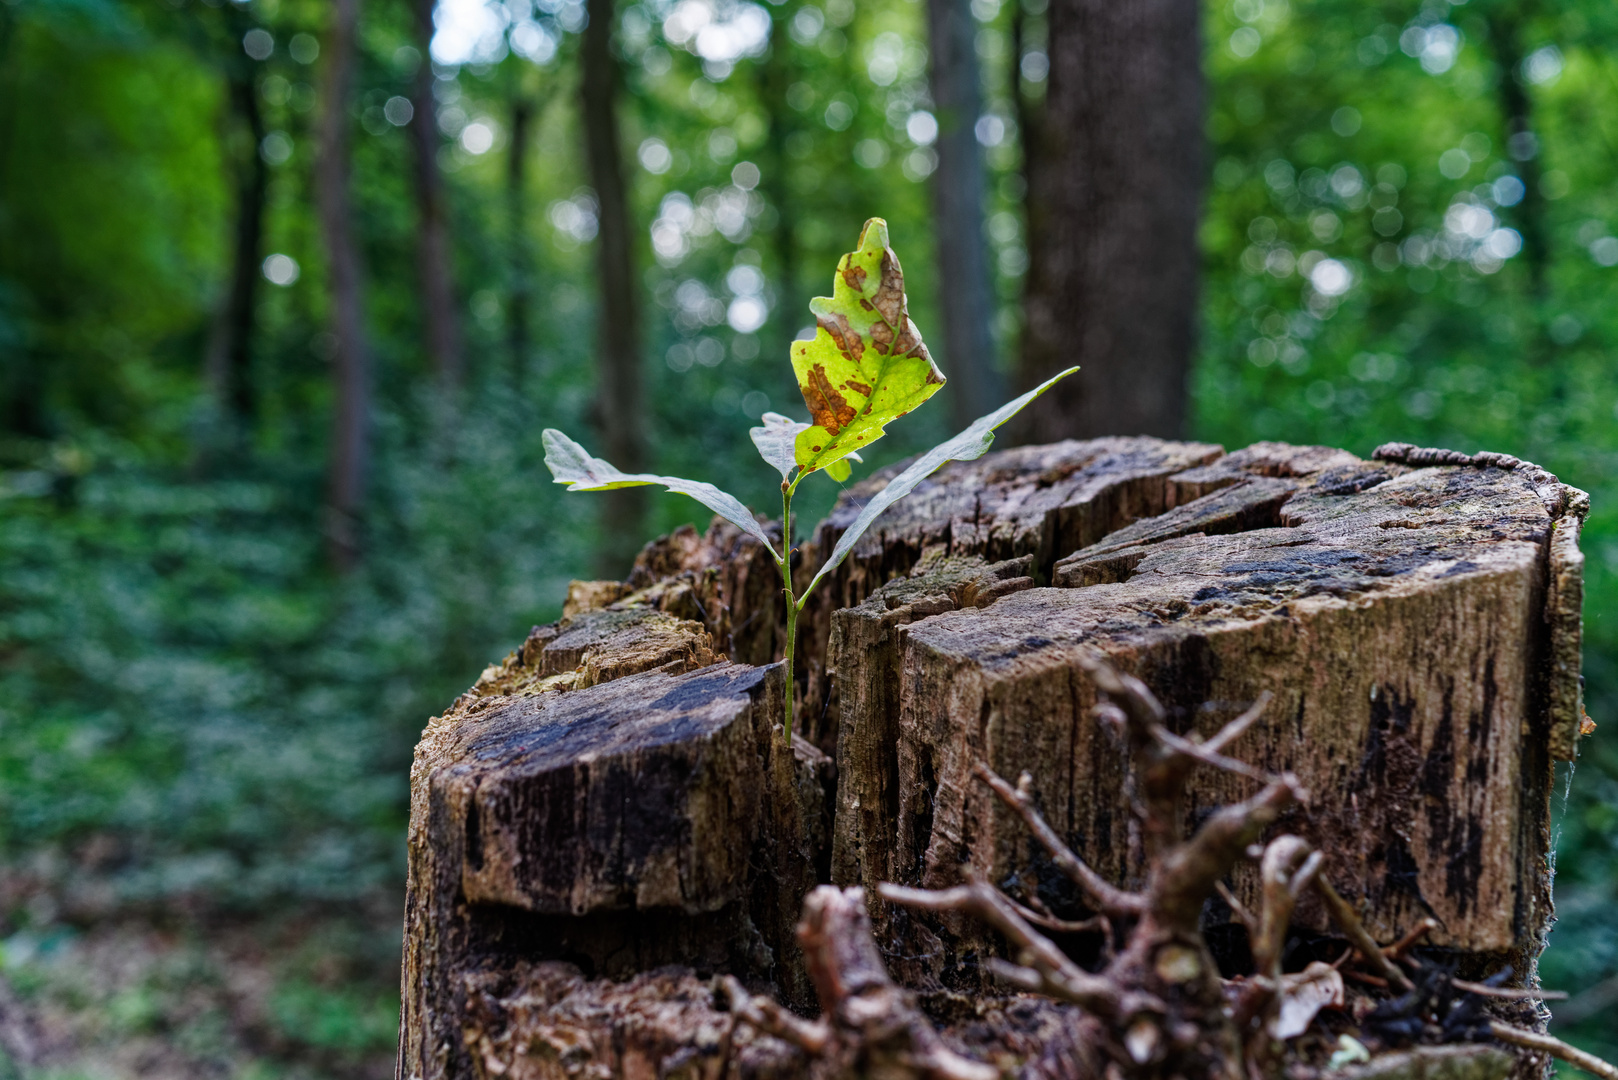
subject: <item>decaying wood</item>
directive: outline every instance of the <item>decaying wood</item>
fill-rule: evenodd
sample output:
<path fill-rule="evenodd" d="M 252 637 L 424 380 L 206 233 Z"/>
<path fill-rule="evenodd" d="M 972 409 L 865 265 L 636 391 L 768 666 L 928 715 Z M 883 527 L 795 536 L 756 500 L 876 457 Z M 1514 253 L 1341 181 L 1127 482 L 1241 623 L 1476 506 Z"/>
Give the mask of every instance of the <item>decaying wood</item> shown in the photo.
<path fill-rule="evenodd" d="M 1040 871 L 1016 817 L 970 779 L 977 760 L 1010 775 L 1029 768 L 1047 819 L 1110 881 L 1137 884 L 1145 868 L 1141 839 L 1117 801 L 1125 770 L 1103 733 L 1083 720 L 1097 696 L 1078 659 L 1091 648 L 1140 677 L 1166 702 L 1174 731 L 1209 733 L 1224 717 L 1203 703 L 1226 702 L 1229 716 L 1268 691 L 1276 701 L 1247 739 L 1264 773 L 1294 772 L 1315 798 L 1283 823 L 1331 853 L 1328 880 L 1364 913 L 1373 935 L 1388 941 L 1428 914 L 1440 920 L 1434 942 L 1474 952 L 1507 954 L 1525 971 L 1549 912 L 1546 854 L 1552 728 L 1568 724 L 1541 685 L 1577 683 L 1548 664 L 1547 589 L 1554 535 L 1578 528 L 1560 484 L 1552 494 L 1527 470 L 1364 462 L 1342 452 L 1260 445 L 1170 478 L 1191 500 L 1056 561 L 1053 587 L 1016 591 L 987 607 L 939 612 L 897 630 L 894 657 L 874 648 L 833 655 L 842 686 L 884 682 L 898 699 L 883 707 L 896 738 L 884 762 L 840 757 L 839 792 L 879 788 L 896 811 L 884 827 L 864 815 L 839 815 L 833 847 L 861 859 L 851 877 L 938 888 L 954 885 L 964 864 L 993 880 Z M 908 942 L 943 985 L 982 986 L 974 960 L 987 943 L 924 924 Z M 1211 771 L 1199 775 L 1183 807 L 1188 820 L 1252 792 L 1252 779 Z M 1304 903 L 1298 914 L 1305 926 L 1326 927 L 1319 903 Z M 1244 901 L 1257 895 L 1257 873 L 1245 871 L 1234 884 Z"/>
<path fill-rule="evenodd" d="M 1007 959 L 1043 978 L 998 932 L 957 912 L 900 911 L 877 899 L 877 887 L 1010 890 L 1007 912 L 1093 968 L 1128 951 L 1093 929 L 1137 919 L 1065 875 L 1053 841 L 1121 896 L 1148 893 L 1150 858 L 1288 772 L 1308 802 L 1274 810 L 1274 825 L 1303 844 L 1270 878 L 1319 880 L 1294 898 L 1293 926 L 1342 936 L 1321 896 L 1330 889 L 1376 945 L 1422 926 L 1476 978 L 1509 964 L 1530 974 L 1549 917 L 1548 810 L 1551 759 L 1572 756 L 1579 731 L 1579 530 L 1588 500 L 1526 462 L 1386 446 L 1369 462 L 1340 451 L 1265 443 L 1227 456 L 1209 445 L 1111 438 L 1007 451 L 946 468 L 887 514 L 806 608 L 793 688 L 806 737 L 780 747 L 782 598 L 769 554 L 730 525 L 681 530 L 645 548 L 626 582 L 575 583 L 560 624 L 541 628 L 426 729 L 414 766 L 400 1076 L 834 1076 L 855 1068 L 758 1031 L 776 996 L 858 1058 L 837 1010 L 861 995 L 828 996 L 793 932 L 802 899 L 816 883 L 864 887 L 871 949 L 897 1004 L 916 1000 L 939 1025 L 932 1037 L 897 1021 L 883 1061 L 927 1062 L 932 1049 L 1030 1076 L 1070 1076 L 1103 1063 L 1100 1013 L 1003 993 Z M 1092 658 L 1102 658 L 1162 700 L 1161 737 L 1198 760 L 1159 837 L 1129 811 L 1152 792 L 1128 784 L 1127 759 L 1089 715 L 1103 699 Z M 1246 940 L 1266 889 L 1262 866 L 1239 858 L 1222 902 L 1185 898 L 1170 931 Z M 810 574 L 884 476 L 853 487 L 803 548 L 795 573 Z M 1391 1076 L 1490 1076 L 1496 1058 L 1418 1049 Z M 1268 694 L 1269 703 L 1234 747 L 1195 744 Z M 973 774 L 977 763 L 1027 782 L 999 793 Z"/>
<path fill-rule="evenodd" d="M 617 979 L 675 962 L 769 981 L 790 1000 L 812 1000 L 791 936 L 801 898 L 822 875 L 814 860 L 828 838 L 827 759 L 805 744 L 786 750 L 771 731 L 780 712 L 781 668 L 715 663 L 701 626 L 646 612 L 583 612 L 556 628 L 544 628 L 425 731 L 414 768 L 401 1071 L 406 1076 L 470 1076 L 462 1029 L 468 1015 L 464 979 L 504 957 L 572 961 L 594 975 Z M 577 660 L 577 672 L 551 674 L 557 653 Z"/>
<path fill-rule="evenodd" d="M 1054 559 L 1094 543 L 1132 521 L 1164 512 L 1187 493 L 1168 478 L 1190 467 L 1215 460 L 1222 453 L 1216 445 L 1120 437 L 1021 447 L 950 465 L 887 511 L 810 599 L 799 622 L 802 645 L 795 680 L 807 737 L 832 753 L 839 737 L 838 674 L 830 642 L 836 612 L 860 604 L 885 583 L 911 575 L 926 557 L 977 558 L 991 564 L 1028 556 L 1026 573 L 1047 582 Z M 807 543 L 800 569 L 806 583 L 869 498 L 885 484 L 894 469 L 852 486 Z"/>

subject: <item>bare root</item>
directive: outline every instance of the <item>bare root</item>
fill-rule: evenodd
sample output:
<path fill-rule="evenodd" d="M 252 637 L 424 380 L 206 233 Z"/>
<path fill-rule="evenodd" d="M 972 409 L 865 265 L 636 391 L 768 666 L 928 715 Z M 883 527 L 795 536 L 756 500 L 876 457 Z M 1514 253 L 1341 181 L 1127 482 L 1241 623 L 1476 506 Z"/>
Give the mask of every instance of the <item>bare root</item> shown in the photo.
<path fill-rule="evenodd" d="M 984 965 L 1004 984 L 1077 1006 L 1061 1041 L 1025 1070 L 1030 1080 L 1042 1076 L 1177 1077 L 1235 1080 L 1278 1074 L 1283 1041 L 1308 1029 L 1321 1008 L 1344 1007 L 1344 977 L 1402 994 L 1365 1013 L 1368 1032 L 1406 1041 L 1442 1028 L 1442 1038 L 1494 1039 L 1553 1055 L 1607 1080 L 1618 1080 L 1618 1069 L 1555 1038 L 1490 1020 L 1480 1012 L 1487 999 L 1550 999 L 1552 992 L 1502 988 L 1509 969 L 1480 984 L 1454 978 L 1452 971 L 1408 960 L 1407 953 L 1438 924 L 1428 918 L 1385 950 L 1371 937 L 1354 908 L 1323 875 L 1323 855 L 1298 835 L 1277 836 L 1260 851 L 1252 846 L 1288 807 L 1307 802 L 1307 793 L 1291 774 L 1269 775 L 1224 753 L 1264 712 L 1267 694 L 1206 741 L 1169 731 L 1162 707 L 1144 684 L 1094 656 L 1080 661 L 1102 695 L 1094 716 L 1117 732 L 1130 759 L 1130 801 L 1142 828 L 1145 888 L 1137 893 L 1115 886 L 1079 857 L 1039 811 L 1028 772 L 1013 786 L 980 761 L 972 771 L 1020 820 L 1097 914 L 1088 920 L 1060 920 L 1033 894 L 1021 903 L 971 872 L 959 887 L 933 890 L 882 884 L 882 899 L 916 910 L 970 916 L 996 929 L 1009 944 L 1013 959 L 988 958 Z M 749 994 L 731 979 L 724 984 L 737 1021 L 786 1039 L 836 1075 L 919 1076 L 940 1080 L 995 1080 L 997 1069 L 950 1051 L 904 991 L 889 979 L 874 945 L 861 891 L 820 887 L 807 897 L 798 933 L 824 1014 L 806 1021 Z M 1335 964 L 1316 962 L 1299 974 L 1283 973 L 1282 956 L 1295 908 L 1311 890 L 1351 946 Z M 1217 893 L 1250 932 L 1254 975 L 1224 982 L 1199 929 L 1204 903 Z M 1256 782 L 1253 796 L 1213 812 L 1187 837 L 1183 804 L 1188 780 L 1197 767 L 1211 767 Z M 1087 972 L 1040 931 L 1102 930 L 1107 941 L 1101 971 Z M 1257 912 L 1245 908 L 1223 881 L 1240 861 L 1259 860 L 1260 892 Z M 1115 952 L 1114 924 L 1128 929 Z"/>
<path fill-rule="evenodd" d="M 733 978 L 723 983 L 737 1021 L 791 1042 L 811 1056 L 814 1075 L 841 1076 L 925 1077 L 929 1080 L 998 1080 L 999 1070 L 951 1051 L 908 993 L 889 978 L 872 937 L 863 890 L 820 886 L 807 895 L 797 933 L 823 1012 L 820 1018 L 811 1022 L 789 1013 L 772 1001 L 749 995 Z"/>
<path fill-rule="evenodd" d="M 1030 789 L 1033 777 L 1027 772 L 1021 774 L 1018 785 L 1014 788 L 980 761 L 974 766 L 973 774 L 991 788 L 997 796 L 1019 815 L 1034 836 L 1048 852 L 1057 868 L 1079 887 L 1097 910 L 1112 916 L 1139 915 L 1146 909 L 1146 897 L 1117 888 L 1103 878 L 1072 851 L 1035 809 Z"/>
<path fill-rule="evenodd" d="M 1490 1034 L 1502 1042 L 1547 1053 L 1580 1069 L 1605 1080 L 1618 1080 L 1618 1066 L 1579 1049 L 1553 1036 L 1523 1029 L 1498 1021 L 1491 1021 L 1489 1025 Z"/>

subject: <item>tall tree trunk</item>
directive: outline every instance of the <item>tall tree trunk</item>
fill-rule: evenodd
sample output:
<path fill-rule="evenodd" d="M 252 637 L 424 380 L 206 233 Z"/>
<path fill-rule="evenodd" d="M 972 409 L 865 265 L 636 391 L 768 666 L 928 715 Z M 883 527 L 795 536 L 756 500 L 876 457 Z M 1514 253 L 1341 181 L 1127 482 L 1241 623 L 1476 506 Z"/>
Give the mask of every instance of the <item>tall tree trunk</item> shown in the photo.
<path fill-rule="evenodd" d="M 348 101 L 353 77 L 360 0 L 334 0 L 334 17 L 326 49 L 327 61 L 315 178 L 321 223 L 329 267 L 332 331 L 337 342 L 333 358 L 335 391 L 326 537 L 332 562 L 342 571 L 356 566 L 360 555 L 359 516 L 365 488 L 368 462 L 370 358 L 364 327 L 360 255 L 352 227 Z"/>
<path fill-rule="evenodd" d="M 205 357 L 205 378 L 214 403 L 215 416 L 233 440 L 248 433 L 255 409 L 251 370 L 251 349 L 261 268 L 263 220 L 268 184 L 268 169 L 259 150 L 266 133 L 251 70 L 239 65 L 232 71 L 227 87 L 232 126 L 239 126 L 246 140 L 235 161 L 236 211 L 230 277 L 226 292 L 211 329 Z M 240 142 L 231 131 L 227 144 Z"/>
<path fill-rule="evenodd" d="M 508 343 L 513 386 L 521 387 L 529 358 L 530 344 L 529 310 L 532 298 L 533 269 L 530 257 L 525 191 L 528 142 L 535 112 L 534 103 L 519 86 L 513 92 L 507 167 L 507 220 L 509 248 Z"/>
<path fill-rule="evenodd" d="M 19 327 L 20 341 L 0 363 L 0 431 L 25 438 L 44 439 L 51 437 L 54 427 L 47 409 L 47 383 L 44 364 L 33 354 L 31 336 L 24 325 Z M 14 5 L 0 4 L 0 190 L 9 187 L 9 169 L 14 127 L 18 110 L 23 104 L 15 88 L 23 76 L 17 65 L 10 63 L 10 51 L 19 19 Z"/>
<path fill-rule="evenodd" d="M 452 256 L 443 179 L 436 160 L 440 144 L 432 92 L 434 76 L 428 53 L 434 30 L 433 15 L 435 0 L 413 0 L 416 34 L 422 60 L 414 78 L 412 94 L 413 116 L 410 126 L 415 147 L 415 181 L 417 205 L 417 233 L 416 252 L 424 334 L 431 368 L 438 383 L 446 415 L 451 415 L 463 375 L 462 350 L 453 285 Z"/>
<path fill-rule="evenodd" d="M 581 46 L 581 98 L 587 165 L 598 202 L 599 235 L 597 239 L 599 304 L 597 420 L 607 458 L 626 472 L 640 471 L 645 459 L 641 345 L 631 247 L 631 228 L 616 106 L 620 72 L 610 49 L 614 20 L 614 0 L 588 0 L 588 23 Z M 639 547 L 646 507 L 645 488 L 629 488 L 606 493 L 600 566 L 605 575 L 620 576 Z"/>
<path fill-rule="evenodd" d="M 993 302 L 984 233 L 984 182 L 982 152 L 975 136 L 975 125 L 981 111 L 980 75 L 975 46 L 975 27 L 969 0 L 928 0 L 931 57 L 929 81 L 939 123 L 938 166 L 931 181 L 935 217 L 940 300 L 943 308 L 944 358 L 949 384 L 945 390 L 956 425 L 963 428 L 1004 399 L 991 329 Z"/>
<path fill-rule="evenodd" d="M 1196 0 L 1142 0 L 1124 5 L 1101 0 L 1052 0 L 1047 17 L 1050 73 L 1040 134 L 1029 146 L 1028 231 L 1030 270 L 1025 286 L 1025 326 L 1018 375 L 1024 388 L 1075 362 L 1084 368 L 1027 410 L 1017 436 L 1033 443 L 1110 433 L 1173 436 L 1183 428 L 1189 360 L 1194 341 L 1197 270 L 1196 223 L 1203 176 L 1203 102 Z"/>
<path fill-rule="evenodd" d="M 1508 149 L 1515 138 L 1525 137 L 1532 152 L 1517 162 L 1518 173 L 1524 185 L 1524 195 L 1514 214 L 1523 242 L 1522 252 L 1529 271 L 1532 295 L 1536 301 L 1546 297 L 1546 272 L 1549 256 L 1549 245 L 1544 223 L 1545 200 L 1541 188 L 1541 172 L 1537 150 L 1537 136 L 1533 129 L 1532 102 L 1522 82 L 1522 23 L 1526 13 L 1518 5 L 1501 5 L 1482 9 L 1500 72 L 1498 81 L 1500 104 Z"/>
<path fill-rule="evenodd" d="M 785 17 L 773 20 L 771 48 L 763 62 L 755 65 L 757 91 L 768 118 L 760 191 L 776 212 L 771 237 L 776 273 L 776 301 L 764 371 L 786 372 L 780 361 L 787 358 L 801 320 L 809 321 L 806 300 L 799 295 L 799 248 L 790 178 L 792 174 L 786 143 L 793 130 L 793 113 L 785 96 L 795 74 L 788 61 L 790 43 L 782 37 L 787 21 Z M 790 402 L 793 393 L 783 377 L 781 387 Z"/>

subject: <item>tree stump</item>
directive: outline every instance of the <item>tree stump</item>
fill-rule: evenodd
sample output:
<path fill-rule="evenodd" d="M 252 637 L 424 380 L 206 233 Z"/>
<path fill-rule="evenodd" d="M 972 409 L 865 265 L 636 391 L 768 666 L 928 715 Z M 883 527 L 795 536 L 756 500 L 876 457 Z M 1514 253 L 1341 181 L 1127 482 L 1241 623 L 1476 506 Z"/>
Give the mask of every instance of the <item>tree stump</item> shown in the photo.
<path fill-rule="evenodd" d="M 1272 829 L 1299 835 L 1324 854 L 1321 874 L 1361 917 L 1374 938 L 1393 941 L 1423 918 L 1465 975 L 1504 965 L 1530 979 L 1550 919 L 1549 798 L 1553 759 L 1571 759 L 1581 723 L 1579 535 L 1589 500 L 1551 475 L 1503 454 L 1470 456 L 1396 444 L 1364 461 L 1342 451 L 1263 443 L 1229 455 L 1211 445 L 1139 437 L 1027 446 L 948 466 L 884 517 L 811 601 L 801 622 L 798 670 L 777 663 L 784 628 L 778 580 L 767 553 L 733 527 L 687 528 L 647 546 L 626 582 L 574 583 L 561 623 L 535 630 L 424 732 L 413 770 L 399 1077 L 807 1076 L 905 1068 L 966 1080 L 984 1064 L 1064 1076 L 1053 1050 L 1074 1021 L 1072 1007 L 1012 993 L 989 976 L 1005 940 L 988 928 L 953 914 L 893 908 L 876 895 L 880 883 L 948 889 L 974 876 L 1032 897 L 1052 918 L 1079 919 L 1091 912 L 973 767 L 1029 776 L 1041 812 L 1065 843 L 1116 886 L 1140 886 L 1146 865 L 1123 762 L 1093 718 L 1091 658 L 1138 677 L 1166 706 L 1166 726 L 1178 737 L 1208 734 L 1267 692 L 1273 700 L 1242 744 L 1256 768 L 1293 775 L 1308 796 Z M 848 1047 L 825 971 L 858 970 L 885 1030 L 931 1033 L 897 1056 L 815 1056 L 806 1044 Z M 1234 772 L 1199 770 L 1182 800 L 1187 828 L 1260 785 Z M 886 473 L 851 488 L 800 551 L 805 582 Z M 1248 935 L 1227 903 L 1209 903 L 1202 928 L 1222 963 L 1240 967 Z M 817 960 L 816 926 L 829 919 L 875 941 L 857 960 Z M 805 896 L 815 885 L 862 886 L 863 904 L 824 898 L 794 934 Z M 1306 896 L 1292 914 L 1306 945 L 1331 934 L 1326 914 Z M 1253 866 L 1230 877 L 1231 899 L 1252 908 L 1261 889 Z M 797 697 L 802 734 L 783 746 L 781 695 Z M 1078 960 L 1096 935 L 1057 935 Z"/>

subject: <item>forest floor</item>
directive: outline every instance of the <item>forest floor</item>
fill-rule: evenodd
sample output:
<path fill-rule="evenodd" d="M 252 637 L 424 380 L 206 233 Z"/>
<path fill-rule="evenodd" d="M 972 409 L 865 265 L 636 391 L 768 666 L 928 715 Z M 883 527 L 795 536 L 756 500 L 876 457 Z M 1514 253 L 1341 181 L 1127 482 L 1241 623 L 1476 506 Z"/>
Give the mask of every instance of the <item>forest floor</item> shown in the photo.
<path fill-rule="evenodd" d="M 0 868 L 0 910 L 13 914 L 0 945 L 0 1080 L 83 1080 L 242 1078 L 386 1078 L 393 1074 L 398 1022 L 399 897 L 390 895 L 349 910 L 287 910 L 228 913 L 169 904 L 163 911 L 96 901 L 112 894 L 108 882 L 81 884 L 70 897 L 51 889 L 34 869 Z"/>

